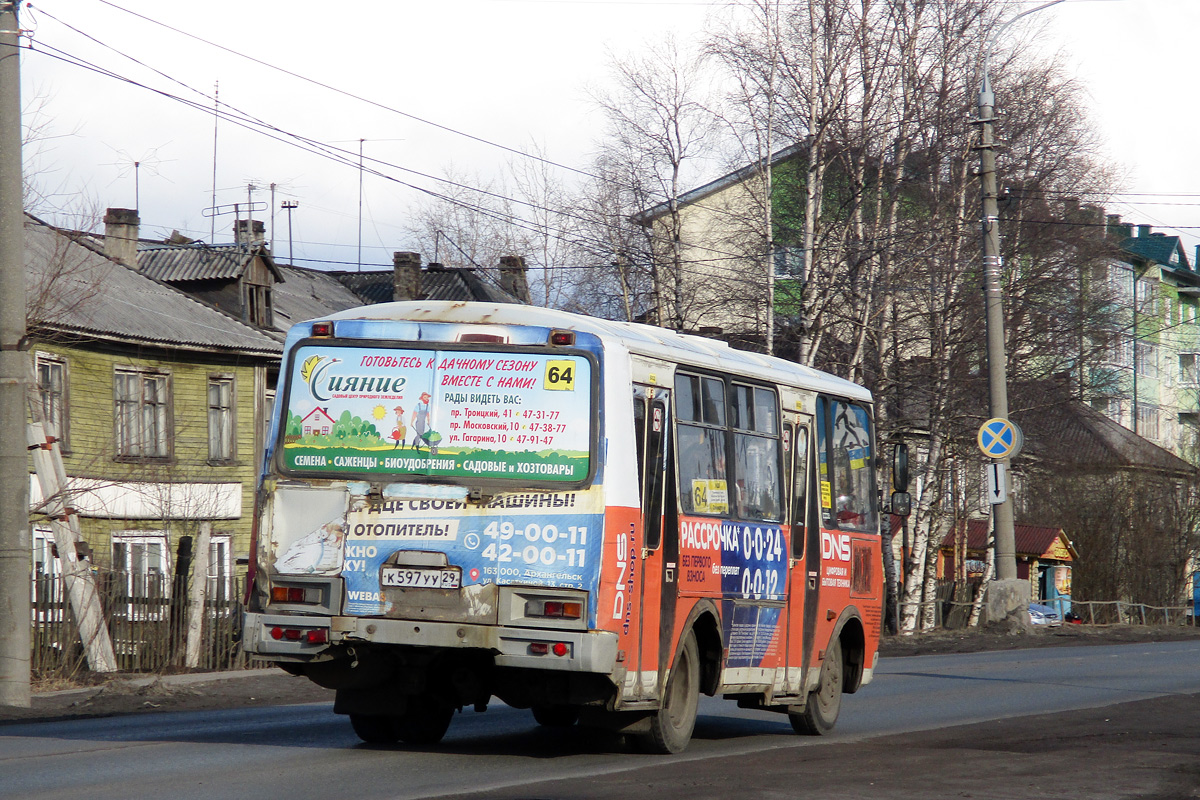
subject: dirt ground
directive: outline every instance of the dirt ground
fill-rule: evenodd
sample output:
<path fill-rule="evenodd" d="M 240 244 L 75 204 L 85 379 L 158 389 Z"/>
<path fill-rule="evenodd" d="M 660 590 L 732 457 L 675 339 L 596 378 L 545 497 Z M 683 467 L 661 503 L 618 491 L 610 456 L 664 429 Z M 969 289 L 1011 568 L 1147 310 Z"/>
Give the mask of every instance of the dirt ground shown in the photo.
<path fill-rule="evenodd" d="M 107 678 L 92 676 L 71 681 L 57 680 L 36 683 L 31 709 L 0 708 L 0 725 L 4 722 L 92 717 L 160 711 L 209 710 L 221 708 L 332 701 L 334 693 L 274 668 L 233 673 L 195 673 L 154 676 L 120 675 Z M 1037 629 L 1021 634 L 981 631 L 940 631 L 904 636 L 886 636 L 881 646 L 882 657 L 958 653 L 1034 647 L 1200 639 L 1200 627 L 1107 626 L 1065 625 L 1059 628 Z"/>

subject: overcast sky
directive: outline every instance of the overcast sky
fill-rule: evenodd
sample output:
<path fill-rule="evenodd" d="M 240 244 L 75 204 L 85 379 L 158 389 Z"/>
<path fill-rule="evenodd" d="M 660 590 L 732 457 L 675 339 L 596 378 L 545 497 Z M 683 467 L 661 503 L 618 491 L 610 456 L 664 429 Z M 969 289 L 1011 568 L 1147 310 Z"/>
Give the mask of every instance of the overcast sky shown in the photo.
<path fill-rule="evenodd" d="M 229 242 L 233 213 L 212 214 L 214 132 L 210 97 L 219 81 L 221 103 L 276 127 L 279 142 L 222 120 L 216 132 L 216 203 L 222 213 L 247 202 L 247 184 L 255 184 L 254 202 L 269 204 L 269 184 L 276 184 L 275 245 L 277 254 L 287 259 L 287 216 L 277 208 L 282 200 L 296 201 L 292 236 L 299 265 L 351 269 L 358 260 L 358 146 L 394 180 L 365 176 L 361 238 L 363 265 L 390 265 L 390 252 L 412 247 L 404 225 L 421 194 L 406 184 L 428 188 L 448 167 L 467 177 L 495 175 L 516 155 L 453 132 L 457 131 L 518 150 L 538 146 L 553 162 L 585 168 L 602 122 L 586 91 L 606 83 L 606 52 L 627 52 L 671 34 L 694 39 L 719 3 L 666 0 L 364 0 L 351 4 L 290 0 L 248 0 L 223 6 L 141 0 L 37 0 L 21 14 L 37 52 L 25 52 L 22 66 L 27 124 L 41 125 L 47 137 L 33 154 L 40 186 L 61 193 L 62 204 L 77 208 L 80 195 L 97 207 L 140 207 L 144 236 L 164 236 L 175 229 L 195 238 Z M 1129 176 L 1111 211 L 1184 237 L 1191 256 L 1200 236 L 1200 160 L 1186 148 L 1195 137 L 1189 40 L 1200 30 L 1200 0 L 1070 0 L 1038 14 L 1047 26 L 1039 45 L 1049 51 L 1062 50 L 1092 94 L 1096 122 L 1110 143 L 1110 155 Z M 287 144 L 293 135 L 343 148 L 351 163 L 340 163 Z M 197 108 L 59 59 L 68 56 L 195 103 Z M 1016 12 L 1039 4 L 1005 0 Z M 134 189 L 134 162 L 140 162 L 138 197 Z M 325 83 L 340 93 L 285 73 Z"/>

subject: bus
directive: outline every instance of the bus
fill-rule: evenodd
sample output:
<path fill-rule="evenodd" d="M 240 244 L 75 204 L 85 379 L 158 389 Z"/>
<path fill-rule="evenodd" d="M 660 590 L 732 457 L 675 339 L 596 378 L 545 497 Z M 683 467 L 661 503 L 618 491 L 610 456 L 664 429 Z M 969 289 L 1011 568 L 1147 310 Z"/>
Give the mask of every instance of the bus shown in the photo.
<path fill-rule="evenodd" d="M 539 725 L 592 725 L 632 735 L 647 752 L 680 753 L 691 739 L 701 694 L 726 697 L 742 707 L 784 712 L 799 734 L 824 734 L 835 726 L 843 697 L 871 681 L 878 658 L 883 586 L 872 396 L 859 385 L 810 368 L 671 330 L 519 305 L 427 301 L 371 305 L 298 324 L 289 331 L 257 496 L 243 645 L 247 653 L 336 691 L 334 708 L 365 742 L 431 744 L 441 741 L 456 710 L 485 711 L 492 698 L 531 712 Z"/>

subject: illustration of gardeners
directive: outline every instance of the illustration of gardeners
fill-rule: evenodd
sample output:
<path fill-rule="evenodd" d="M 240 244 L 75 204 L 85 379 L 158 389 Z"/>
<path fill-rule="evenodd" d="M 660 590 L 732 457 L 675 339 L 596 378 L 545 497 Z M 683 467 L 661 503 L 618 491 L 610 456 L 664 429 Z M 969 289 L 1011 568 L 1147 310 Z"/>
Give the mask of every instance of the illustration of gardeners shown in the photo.
<path fill-rule="evenodd" d="M 396 426 L 393 431 L 390 438 L 394 439 L 394 449 L 398 448 L 401 444 L 405 442 L 407 429 L 403 420 L 403 416 L 405 409 L 401 406 L 397 405 L 394 409 L 396 417 Z"/>
<path fill-rule="evenodd" d="M 422 392 L 418 402 L 413 411 L 411 422 L 414 432 L 412 446 L 418 450 L 423 445 L 429 444 L 428 434 L 429 402 L 432 396 L 427 392 Z"/>

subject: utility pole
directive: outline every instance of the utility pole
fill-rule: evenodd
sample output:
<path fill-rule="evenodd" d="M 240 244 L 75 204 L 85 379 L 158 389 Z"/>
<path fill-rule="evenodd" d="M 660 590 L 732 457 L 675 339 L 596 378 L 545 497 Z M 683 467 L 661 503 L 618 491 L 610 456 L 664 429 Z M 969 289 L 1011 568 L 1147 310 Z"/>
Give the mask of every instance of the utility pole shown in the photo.
<path fill-rule="evenodd" d="M 995 97 L 990 83 L 989 68 L 991 50 L 1002 34 L 1018 19 L 1063 1 L 1051 0 L 1014 16 L 998 28 L 995 35 L 986 42 L 982 60 L 982 75 L 978 106 L 981 195 L 982 260 L 986 309 L 986 345 L 988 361 L 989 409 L 991 418 L 1009 419 L 1002 284 L 1003 266 L 1000 250 L 994 134 Z M 990 591 L 994 590 L 996 602 L 988 601 L 989 614 L 1007 617 L 1022 613 L 1029 593 L 1020 594 L 1024 582 L 1017 579 L 1013 499 L 1009 495 L 1003 502 L 992 505 L 996 576 Z M 1000 459 L 1005 476 L 1010 475 L 1010 458 Z M 1026 625 L 1029 617 L 1021 616 Z"/>
<path fill-rule="evenodd" d="M 292 218 L 292 211 L 298 207 L 298 201 L 292 200 L 286 200 L 282 202 L 281 207 L 287 211 L 288 221 L 288 264 L 294 266 L 293 245 Z"/>
<path fill-rule="evenodd" d="M 23 188 L 19 53 L 20 39 L 17 2 L 0 0 L 0 430 L 5 431 L 0 448 L 0 706 L 29 707 L 31 702 L 30 674 L 31 658 L 31 572 L 32 552 L 29 523 L 29 475 L 25 436 L 26 358 Z"/>
<path fill-rule="evenodd" d="M 989 414 L 991 418 L 1008 419 L 1007 377 L 1002 289 L 1003 269 L 1000 247 L 993 124 L 995 102 L 988 75 L 985 70 L 978 101 L 980 136 L 980 172 L 982 201 L 983 269 L 986 315 L 989 397 Z M 1001 581 L 1016 579 L 1015 539 L 1012 497 L 992 506 L 995 541 L 997 578 Z M 1001 459 L 1005 474 L 1009 473 L 1010 458 Z"/>

